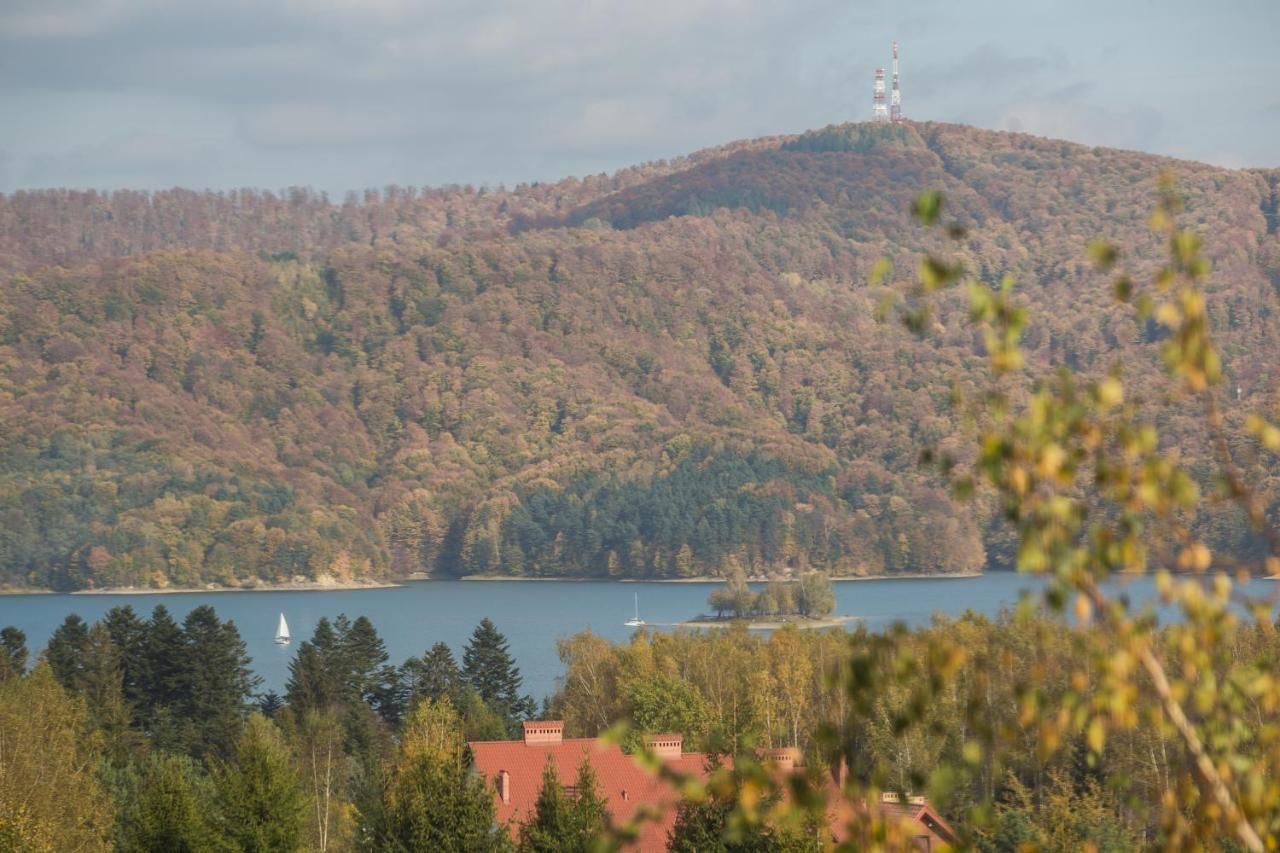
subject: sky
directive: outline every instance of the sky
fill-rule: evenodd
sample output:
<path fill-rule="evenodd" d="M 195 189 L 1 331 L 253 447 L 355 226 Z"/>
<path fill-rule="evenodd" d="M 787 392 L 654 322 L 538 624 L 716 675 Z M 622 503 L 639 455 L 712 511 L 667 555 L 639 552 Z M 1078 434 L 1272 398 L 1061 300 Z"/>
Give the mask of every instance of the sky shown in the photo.
<path fill-rule="evenodd" d="M 0 4 L 0 192 L 55 186 L 107 189 L 312 187 L 333 194 L 387 185 L 506 184 L 594 174 L 738 140 L 870 118 L 873 69 L 889 65 L 891 41 L 900 41 L 904 114 L 909 118 L 955 122 L 1177 156 L 1232 167 L 1280 165 L 1280 0 L 898 0 L 180 0 L 3 0 Z"/>

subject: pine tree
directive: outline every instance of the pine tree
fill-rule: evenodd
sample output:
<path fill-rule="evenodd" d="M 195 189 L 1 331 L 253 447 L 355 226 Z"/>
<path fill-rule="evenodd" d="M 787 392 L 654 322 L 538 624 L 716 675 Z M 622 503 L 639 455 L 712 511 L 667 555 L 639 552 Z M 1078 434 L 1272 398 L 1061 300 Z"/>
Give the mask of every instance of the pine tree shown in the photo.
<path fill-rule="evenodd" d="M 508 726 L 513 732 L 518 721 L 531 715 L 534 708 L 532 698 L 520 696 L 522 678 L 509 652 L 509 643 L 487 616 L 479 623 L 465 649 L 463 657 L 463 676 L 467 685 L 474 689 L 482 700 L 507 720 Z"/>
<path fill-rule="evenodd" d="M 304 849 L 306 802 L 294 762 L 276 726 L 264 717 L 256 714 L 249 718 L 235 746 L 233 762 L 216 766 L 213 775 L 218 797 L 221 832 L 236 849 L 250 853 L 284 853 Z"/>

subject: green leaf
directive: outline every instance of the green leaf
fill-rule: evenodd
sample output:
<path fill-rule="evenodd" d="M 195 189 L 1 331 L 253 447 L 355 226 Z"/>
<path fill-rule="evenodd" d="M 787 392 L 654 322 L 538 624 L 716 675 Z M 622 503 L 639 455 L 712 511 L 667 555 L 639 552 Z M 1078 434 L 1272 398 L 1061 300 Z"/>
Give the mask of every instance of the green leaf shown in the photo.
<path fill-rule="evenodd" d="M 912 213 L 923 225 L 932 226 L 937 220 L 942 210 L 942 194 L 936 191 L 926 191 L 917 196 L 912 206 Z"/>

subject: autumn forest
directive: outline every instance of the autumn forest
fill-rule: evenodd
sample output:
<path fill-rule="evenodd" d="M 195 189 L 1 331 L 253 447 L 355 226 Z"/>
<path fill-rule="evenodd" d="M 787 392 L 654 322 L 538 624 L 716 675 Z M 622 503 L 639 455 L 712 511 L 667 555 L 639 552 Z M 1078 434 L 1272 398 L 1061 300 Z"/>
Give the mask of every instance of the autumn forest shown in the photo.
<path fill-rule="evenodd" d="M 382 189 L 337 201 L 312 192 L 18 192 L 0 200 L 0 586 L 40 588 L 177 587 L 473 575 L 643 577 L 821 572 L 836 576 L 973 571 L 1011 566 L 1015 543 L 990 495 L 959 504 L 920 453 L 962 445 L 965 402 L 983 393 L 986 351 L 959 293 L 938 298 L 925 336 L 878 317 L 884 294 L 945 240 L 911 220 L 911 199 L 938 188 L 968 236 L 947 248 L 984 284 L 1015 276 L 1015 298 L 1035 308 L 1013 394 L 1062 365 L 1090 377 L 1120 366 L 1132 394 L 1159 377 L 1161 325 L 1113 309 L 1109 283 L 1088 264 L 1083 247 L 1098 235 L 1125 245 L 1138 275 L 1156 269 L 1164 246 L 1147 228 L 1157 172 L 1172 171 L 1185 200 L 1184 225 L 1213 227 L 1206 295 L 1225 374 L 1224 433 L 1272 519 L 1280 499 L 1278 473 L 1245 442 L 1244 414 L 1275 397 L 1276 373 L 1261 355 L 1280 346 L 1279 171 L 1234 170 L 952 125 L 924 123 L 880 128 L 849 124 L 792 137 L 755 140 L 605 175 L 509 188 Z M 1235 505 L 1209 499 L 1190 523 L 1215 552 L 1251 566 L 1265 550 Z M 1154 395 L 1145 403 L 1169 445 L 1202 448 L 1203 419 Z M 896 265 L 881 283 L 870 275 L 881 257 Z M 1208 460 L 1182 459 L 1210 485 Z"/>

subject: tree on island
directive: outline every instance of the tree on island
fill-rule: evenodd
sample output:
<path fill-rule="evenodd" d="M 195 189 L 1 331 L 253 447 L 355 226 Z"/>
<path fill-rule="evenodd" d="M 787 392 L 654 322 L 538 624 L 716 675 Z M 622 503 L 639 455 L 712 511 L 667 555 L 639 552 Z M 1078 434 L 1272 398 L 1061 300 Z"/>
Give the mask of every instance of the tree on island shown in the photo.
<path fill-rule="evenodd" d="M 713 590 L 708 597 L 708 604 L 721 619 L 728 612 L 733 619 L 741 619 L 761 615 L 798 615 L 808 618 L 818 618 L 829 614 L 834 610 L 835 602 L 834 594 L 829 578 L 821 572 L 809 572 L 801 576 L 798 581 L 772 581 L 763 593 L 755 593 L 749 588 L 745 574 L 740 565 L 735 562 L 724 586 Z"/>
<path fill-rule="evenodd" d="M 803 616 L 814 618 L 828 615 L 834 610 L 835 604 L 834 590 L 828 577 L 820 572 L 809 572 L 800 577 L 795 590 L 795 609 Z"/>

